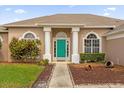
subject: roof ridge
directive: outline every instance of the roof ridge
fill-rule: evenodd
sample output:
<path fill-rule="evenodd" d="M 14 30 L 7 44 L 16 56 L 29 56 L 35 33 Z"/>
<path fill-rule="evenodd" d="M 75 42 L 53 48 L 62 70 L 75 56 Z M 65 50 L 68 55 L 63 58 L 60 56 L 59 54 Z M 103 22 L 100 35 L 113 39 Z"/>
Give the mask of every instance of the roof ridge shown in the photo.
<path fill-rule="evenodd" d="M 54 14 L 35 17 L 23 20 L 18 21 L 5 24 L 2 25 L 4 26 L 8 26 L 23 25 L 34 25 L 38 23 L 53 23 L 51 22 L 56 23 L 77 23 L 75 22 L 84 23 L 84 22 L 87 23 L 89 25 L 97 25 L 95 24 L 99 25 L 99 23 L 102 25 L 110 25 L 114 24 L 112 25 L 117 24 L 115 25 L 119 24 L 117 25 L 121 24 L 119 23 L 123 21 L 124 23 L 124 20 L 119 19 L 115 18 L 107 17 L 99 15 L 91 14 L 76 14 L 68 13 L 70 14 L 65 13 L 67 14 L 61 13 L 62 14 L 58 13 L 60 14 Z M 95 21 L 98 19 L 100 21 Z"/>

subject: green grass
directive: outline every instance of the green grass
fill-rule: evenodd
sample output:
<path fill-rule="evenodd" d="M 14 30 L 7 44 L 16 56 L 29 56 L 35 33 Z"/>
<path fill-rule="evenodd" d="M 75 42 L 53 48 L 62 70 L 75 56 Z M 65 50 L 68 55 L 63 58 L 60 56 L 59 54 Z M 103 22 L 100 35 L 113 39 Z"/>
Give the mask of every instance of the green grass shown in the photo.
<path fill-rule="evenodd" d="M 31 86 L 37 78 L 40 73 L 44 70 L 44 67 L 36 65 L 37 64 L 0 64 L 0 87 L 5 88 L 18 88 L 31 87 Z"/>

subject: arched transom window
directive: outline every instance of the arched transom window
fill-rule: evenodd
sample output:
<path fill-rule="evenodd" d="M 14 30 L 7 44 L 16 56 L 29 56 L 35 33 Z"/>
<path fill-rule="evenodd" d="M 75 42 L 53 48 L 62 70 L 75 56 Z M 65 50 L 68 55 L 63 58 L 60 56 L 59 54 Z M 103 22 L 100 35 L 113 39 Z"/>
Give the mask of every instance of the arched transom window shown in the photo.
<path fill-rule="evenodd" d="M 99 53 L 100 51 L 100 39 L 95 35 L 97 34 L 91 33 L 88 35 L 87 36 L 84 40 L 84 52 L 87 53 Z"/>
<path fill-rule="evenodd" d="M 21 39 L 33 39 L 31 40 L 35 39 L 39 39 L 38 38 L 35 33 L 31 32 L 28 32 L 24 33 Z"/>
<path fill-rule="evenodd" d="M 56 34 L 56 38 L 67 38 L 67 36 L 65 32 L 60 32 Z"/>
<path fill-rule="evenodd" d="M 31 33 L 27 33 L 24 37 L 24 38 L 31 39 L 35 39 L 35 36 Z"/>

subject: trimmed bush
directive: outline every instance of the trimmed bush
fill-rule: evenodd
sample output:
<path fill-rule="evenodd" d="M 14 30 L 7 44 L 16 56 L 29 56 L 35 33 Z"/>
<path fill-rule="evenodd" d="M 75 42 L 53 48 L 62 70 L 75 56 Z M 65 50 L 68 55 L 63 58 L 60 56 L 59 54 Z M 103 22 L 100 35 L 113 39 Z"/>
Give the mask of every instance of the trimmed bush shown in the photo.
<path fill-rule="evenodd" d="M 89 62 L 90 60 L 90 62 L 95 61 L 93 62 L 100 61 L 104 61 L 105 57 L 105 53 L 80 53 L 80 61 L 83 62 L 81 61 L 85 62 L 85 61 Z"/>
<path fill-rule="evenodd" d="M 39 40 L 27 40 L 21 39 L 23 40 L 18 40 L 17 38 L 13 38 L 11 42 L 10 41 L 9 49 L 10 47 L 11 57 L 15 60 L 17 60 L 26 62 L 30 60 L 30 61 L 34 60 L 38 59 L 37 58 L 40 54 L 40 47 L 39 47 L 41 43 L 40 42 Z"/>
<path fill-rule="evenodd" d="M 45 66 L 49 64 L 49 60 L 47 59 L 43 59 L 45 60 L 41 60 L 39 63 L 39 65 Z"/>
<path fill-rule="evenodd" d="M 0 50 L 2 47 L 2 41 L 0 39 Z"/>

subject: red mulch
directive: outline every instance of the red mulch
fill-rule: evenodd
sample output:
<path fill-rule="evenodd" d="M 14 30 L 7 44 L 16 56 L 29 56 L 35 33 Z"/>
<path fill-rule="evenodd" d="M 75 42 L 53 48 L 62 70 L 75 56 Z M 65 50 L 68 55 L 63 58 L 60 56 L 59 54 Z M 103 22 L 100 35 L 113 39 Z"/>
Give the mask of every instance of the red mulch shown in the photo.
<path fill-rule="evenodd" d="M 105 68 L 104 64 L 93 63 L 89 64 L 91 63 L 84 64 L 86 63 L 82 64 L 69 64 L 70 71 L 71 71 L 74 82 L 76 85 L 83 84 L 98 84 L 113 83 L 120 83 L 124 84 L 124 66 L 117 66 L 117 65 L 113 68 Z M 88 65 L 90 64 L 92 68 L 92 70 L 88 70 L 87 72 Z"/>

